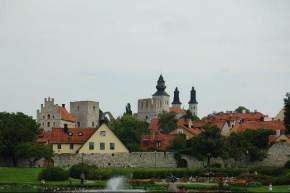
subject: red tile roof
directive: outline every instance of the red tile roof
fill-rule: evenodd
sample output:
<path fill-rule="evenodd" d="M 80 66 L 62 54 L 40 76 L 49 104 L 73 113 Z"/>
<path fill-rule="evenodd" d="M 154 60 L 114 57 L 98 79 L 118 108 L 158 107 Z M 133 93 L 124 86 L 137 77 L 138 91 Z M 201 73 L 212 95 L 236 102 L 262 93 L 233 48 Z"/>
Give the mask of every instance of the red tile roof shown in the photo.
<path fill-rule="evenodd" d="M 48 143 L 48 140 L 49 142 L 51 132 L 49 131 L 43 131 L 38 135 L 37 142 L 38 143 L 43 143 L 41 144 Z"/>
<path fill-rule="evenodd" d="M 278 120 L 274 121 L 249 121 L 243 122 L 234 126 L 232 130 L 235 132 L 242 132 L 248 129 L 253 129 L 251 130 L 259 129 L 263 129 L 278 130 L 285 130 L 285 127 L 283 122 Z"/>
<path fill-rule="evenodd" d="M 236 120 L 253 121 L 261 121 L 265 116 L 265 115 L 259 112 L 241 113 L 234 113 L 236 112 L 229 113 L 225 113 L 221 112 L 223 113 L 217 113 L 213 115 L 210 115 L 202 119 L 203 120 L 217 120 L 232 121 Z"/>
<path fill-rule="evenodd" d="M 151 131 L 155 131 L 159 130 L 159 119 L 157 118 L 152 118 L 149 126 L 149 130 Z"/>
<path fill-rule="evenodd" d="M 75 122 L 75 120 L 76 120 L 74 116 L 69 113 L 66 109 L 66 108 L 59 106 L 58 109 L 59 112 L 62 120 L 71 122 Z"/>
<path fill-rule="evenodd" d="M 161 143 L 158 149 L 159 150 L 165 151 L 166 150 L 171 146 L 173 139 L 174 141 L 175 135 L 166 134 L 158 133 L 154 135 L 144 135 L 141 141 L 141 149 L 144 150 L 157 150 L 157 142 Z"/>
<path fill-rule="evenodd" d="M 95 128 L 69 128 L 67 133 L 65 133 L 63 128 L 52 128 L 49 140 L 50 145 L 51 144 L 55 143 L 60 144 L 68 143 L 69 144 L 73 143 L 74 144 L 82 144 L 86 142 L 92 135 L 97 129 Z"/>
<path fill-rule="evenodd" d="M 185 113 L 185 110 L 182 109 L 177 107 L 170 107 L 169 110 L 169 112 L 180 113 Z"/>

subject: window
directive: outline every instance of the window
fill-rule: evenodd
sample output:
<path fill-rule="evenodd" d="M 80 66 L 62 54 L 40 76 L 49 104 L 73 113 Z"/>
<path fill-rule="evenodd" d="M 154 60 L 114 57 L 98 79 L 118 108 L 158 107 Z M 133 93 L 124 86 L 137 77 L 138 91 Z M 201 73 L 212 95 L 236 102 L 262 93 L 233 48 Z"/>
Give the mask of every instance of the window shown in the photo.
<path fill-rule="evenodd" d="M 82 136 L 84 134 L 82 132 L 78 132 L 78 136 Z"/>
<path fill-rule="evenodd" d="M 54 114 L 53 117 L 52 115 L 53 119 L 55 118 Z"/>
<path fill-rule="evenodd" d="M 47 119 L 50 119 L 50 114 L 48 114 L 47 117 Z"/>
<path fill-rule="evenodd" d="M 43 116 L 43 119 L 45 119 L 45 116 Z"/>
<path fill-rule="evenodd" d="M 105 143 L 100 143 L 100 150 L 105 150 Z"/>
<path fill-rule="evenodd" d="M 47 127 L 50 127 L 50 122 L 47 122 Z"/>
<path fill-rule="evenodd" d="M 94 150 L 94 142 L 89 142 L 89 150 Z"/>
<path fill-rule="evenodd" d="M 70 144 L 70 149 L 72 150 L 74 148 L 74 144 Z"/>
<path fill-rule="evenodd" d="M 93 121 L 92 123 L 92 127 L 96 126 L 95 125 Z"/>
<path fill-rule="evenodd" d="M 79 111 L 79 106 L 77 106 L 77 111 Z"/>
<path fill-rule="evenodd" d="M 93 105 L 93 111 L 97 110 L 96 109 L 95 105 L 94 107 Z"/>
<path fill-rule="evenodd" d="M 61 144 L 57 144 L 57 149 L 61 149 Z"/>
<path fill-rule="evenodd" d="M 80 128 L 80 122 L 78 121 L 77 123 L 77 127 Z"/>
<path fill-rule="evenodd" d="M 55 123 L 54 121 L 53 124 L 54 128 L 56 124 Z"/>
<path fill-rule="evenodd" d="M 105 137 L 106 135 L 106 131 L 100 131 L 100 136 Z"/>
<path fill-rule="evenodd" d="M 110 143 L 110 150 L 115 150 L 115 143 Z"/>

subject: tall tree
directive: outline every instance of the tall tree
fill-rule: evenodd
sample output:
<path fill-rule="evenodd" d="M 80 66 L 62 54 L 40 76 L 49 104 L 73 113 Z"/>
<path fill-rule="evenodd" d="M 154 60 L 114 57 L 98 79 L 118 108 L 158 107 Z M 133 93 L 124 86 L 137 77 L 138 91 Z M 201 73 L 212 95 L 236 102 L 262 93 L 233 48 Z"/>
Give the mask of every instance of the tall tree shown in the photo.
<path fill-rule="evenodd" d="M 247 112 L 248 113 L 251 111 L 249 109 L 243 106 L 239 106 L 235 111 L 235 112 L 240 113 Z"/>
<path fill-rule="evenodd" d="M 132 115 L 132 112 L 130 103 L 127 103 L 126 108 L 125 115 Z"/>
<path fill-rule="evenodd" d="M 19 144 L 30 142 L 35 142 L 38 132 L 38 128 L 39 126 L 33 118 L 22 113 L 13 113 L 1 112 L 0 115 L 0 145 L 1 149 L 0 155 L 5 158 L 11 160 L 14 166 L 16 166 L 19 158 L 18 154 L 16 153 L 19 147 Z"/>
<path fill-rule="evenodd" d="M 287 93 L 285 98 L 284 99 L 284 123 L 287 130 L 287 134 L 290 134 L 290 93 Z"/>
<path fill-rule="evenodd" d="M 169 133 L 171 131 L 176 128 L 177 124 L 176 126 L 176 113 L 172 112 L 163 112 L 158 115 L 159 121 L 159 127 L 161 131 L 165 133 Z"/>
<path fill-rule="evenodd" d="M 227 153 L 225 144 L 225 140 L 221 133 L 220 129 L 213 127 L 211 127 L 207 125 L 203 128 L 204 130 L 201 134 L 196 137 L 192 138 L 190 142 L 190 149 L 189 153 L 193 156 L 200 160 L 207 161 L 207 166 L 209 167 L 211 163 L 211 159 L 213 158 L 222 157 L 226 157 Z"/>
<path fill-rule="evenodd" d="M 35 166 L 36 161 L 42 158 L 48 159 L 52 157 L 53 153 L 53 151 L 51 147 L 47 145 L 40 144 L 34 143 L 20 143 L 22 144 L 18 144 L 16 150 L 16 155 L 19 157 L 27 159 L 29 162 L 31 168 L 34 164 Z"/>
<path fill-rule="evenodd" d="M 112 121 L 111 125 L 110 125 L 114 132 L 130 151 L 139 151 L 140 149 L 140 142 L 143 135 L 147 132 L 148 124 L 147 122 L 141 121 L 136 118 L 132 116 L 126 115 L 121 116 L 123 117 L 116 118 L 118 119 Z"/>
<path fill-rule="evenodd" d="M 178 152 L 181 151 L 185 150 L 187 145 L 187 143 L 186 136 L 183 134 L 178 134 L 173 141 L 170 149 Z"/>
<path fill-rule="evenodd" d="M 268 139 L 270 134 L 271 136 L 272 132 L 272 131 L 264 129 L 260 129 L 256 130 L 247 130 L 241 133 L 232 133 L 227 140 L 229 153 L 230 157 L 231 157 L 238 161 L 242 161 L 243 159 L 247 159 L 250 161 L 260 161 L 264 159 L 267 153 L 268 145 Z"/>

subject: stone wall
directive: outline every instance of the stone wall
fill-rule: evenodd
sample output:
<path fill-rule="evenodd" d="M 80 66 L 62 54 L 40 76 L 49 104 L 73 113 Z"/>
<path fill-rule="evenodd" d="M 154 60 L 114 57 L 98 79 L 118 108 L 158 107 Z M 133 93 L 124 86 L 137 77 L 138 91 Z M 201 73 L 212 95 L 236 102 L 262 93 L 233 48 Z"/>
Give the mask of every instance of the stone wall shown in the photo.
<path fill-rule="evenodd" d="M 173 153 L 165 152 L 167 153 L 161 152 L 134 152 L 130 153 L 104 154 L 62 154 L 53 156 L 54 166 L 69 167 L 75 164 L 84 163 L 98 166 L 99 167 L 176 167 L 176 162 Z"/>

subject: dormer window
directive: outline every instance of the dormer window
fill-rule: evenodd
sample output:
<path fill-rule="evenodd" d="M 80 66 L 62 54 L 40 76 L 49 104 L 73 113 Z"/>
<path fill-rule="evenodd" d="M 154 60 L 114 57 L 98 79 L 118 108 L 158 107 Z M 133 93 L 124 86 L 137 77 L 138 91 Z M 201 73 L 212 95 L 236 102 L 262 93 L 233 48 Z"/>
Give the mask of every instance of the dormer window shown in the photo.
<path fill-rule="evenodd" d="M 68 133 L 69 136 L 73 136 L 73 133 L 71 132 Z"/>
<path fill-rule="evenodd" d="M 106 131 L 100 131 L 100 136 L 105 137 L 106 135 Z"/>
<path fill-rule="evenodd" d="M 84 134 L 82 132 L 78 132 L 78 136 L 82 136 Z"/>

